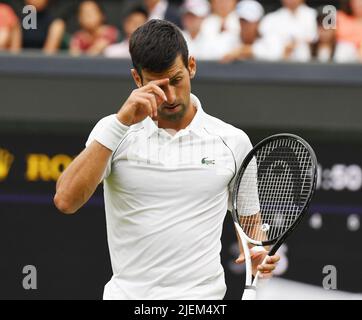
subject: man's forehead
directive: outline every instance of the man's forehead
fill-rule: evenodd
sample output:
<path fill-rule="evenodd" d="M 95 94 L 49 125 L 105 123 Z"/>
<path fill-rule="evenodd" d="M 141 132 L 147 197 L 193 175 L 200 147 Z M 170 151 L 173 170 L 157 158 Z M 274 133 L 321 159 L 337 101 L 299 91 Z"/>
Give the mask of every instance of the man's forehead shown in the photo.
<path fill-rule="evenodd" d="M 175 61 L 173 65 L 171 67 L 164 71 L 159 73 L 149 71 L 146 69 L 142 70 L 142 73 L 144 80 L 148 82 L 151 81 L 167 78 L 171 79 L 180 75 L 184 72 L 185 67 L 183 63 L 182 59 L 178 59 L 181 57 L 178 57 Z"/>

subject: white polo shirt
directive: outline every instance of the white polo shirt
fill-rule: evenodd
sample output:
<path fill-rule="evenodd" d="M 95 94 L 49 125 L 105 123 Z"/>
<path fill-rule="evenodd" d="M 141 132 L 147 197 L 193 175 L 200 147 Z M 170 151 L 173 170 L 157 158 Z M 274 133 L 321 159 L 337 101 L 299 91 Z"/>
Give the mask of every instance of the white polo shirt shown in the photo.
<path fill-rule="evenodd" d="M 143 121 L 130 127 L 117 148 L 113 153 L 104 175 L 104 192 L 108 241 L 113 272 L 113 276 L 105 287 L 103 299 L 223 299 L 226 289 L 223 269 L 220 259 L 222 226 L 228 207 L 228 201 L 233 177 L 245 156 L 252 148 L 249 138 L 244 132 L 205 113 L 197 97 L 191 94 L 193 105 L 197 107 L 196 115 L 188 127 L 173 135 L 160 128 L 148 117 Z M 86 145 L 91 143 L 96 132 L 106 125 L 115 114 L 101 119 L 91 133 Z"/>

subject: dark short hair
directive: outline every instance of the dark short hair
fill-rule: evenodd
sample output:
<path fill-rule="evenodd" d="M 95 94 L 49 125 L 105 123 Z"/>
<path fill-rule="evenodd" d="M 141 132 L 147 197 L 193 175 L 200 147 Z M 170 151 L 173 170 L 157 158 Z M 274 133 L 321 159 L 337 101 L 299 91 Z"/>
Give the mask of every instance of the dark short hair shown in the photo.
<path fill-rule="evenodd" d="M 133 65 L 141 77 L 142 76 L 141 71 L 143 69 L 158 73 L 166 70 L 171 67 L 178 55 L 181 55 L 183 62 L 186 67 L 188 66 L 188 56 L 189 54 L 187 44 L 179 28 L 174 24 L 164 20 L 152 19 L 137 29 L 132 35 L 130 41 L 129 49 Z"/>

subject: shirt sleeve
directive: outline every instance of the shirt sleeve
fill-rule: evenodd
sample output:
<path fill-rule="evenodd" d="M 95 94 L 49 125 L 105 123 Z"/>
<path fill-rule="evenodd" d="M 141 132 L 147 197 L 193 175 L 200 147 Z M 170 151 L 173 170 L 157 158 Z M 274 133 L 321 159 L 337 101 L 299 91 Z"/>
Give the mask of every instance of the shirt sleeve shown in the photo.
<path fill-rule="evenodd" d="M 260 211 L 259 202 L 257 183 L 257 165 L 256 160 L 254 157 L 250 162 L 247 168 L 245 173 L 248 177 L 248 179 L 243 179 L 239 187 L 238 198 L 238 202 L 240 205 L 239 210 L 239 214 L 244 215 L 252 215 Z M 235 184 L 236 177 L 239 170 L 245 158 L 252 149 L 253 148 L 250 140 L 244 132 L 236 141 L 238 142 L 234 146 L 234 151 L 233 151 L 237 167 L 237 171 L 229 185 L 228 211 L 232 211 L 232 195 Z"/>
<path fill-rule="evenodd" d="M 94 141 L 95 141 L 95 138 L 100 131 L 107 126 L 107 124 L 111 119 L 112 116 L 108 116 L 100 120 L 95 126 L 91 132 L 85 144 L 86 148 L 87 147 Z M 113 155 L 113 152 L 112 155 L 109 160 L 107 164 L 106 168 L 102 176 L 101 181 L 102 181 L 105 179 L 110 175 L 111 171 Z"/>

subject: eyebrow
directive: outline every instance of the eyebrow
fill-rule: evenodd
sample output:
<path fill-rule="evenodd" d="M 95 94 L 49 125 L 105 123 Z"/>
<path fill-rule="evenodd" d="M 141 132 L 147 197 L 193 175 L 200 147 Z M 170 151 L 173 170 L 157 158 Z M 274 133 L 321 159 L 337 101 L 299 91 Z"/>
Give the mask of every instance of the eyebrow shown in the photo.
<path fill-rule="evenodd" d="M 178 71 L 175 75 L 169 78 L 169 82 L 172 82 L 176 78 L 180 76 L 182 76 L 182 71 Z M 144 79 L 148 82 L 157 80 L 159 79 L 150 79 L 146 78 Z"/>
<path fill-rule="evenodd" d="M 175 80 L 175 78 L 182 76 L 182 71 L 178 71 L 180 72 L 176 73 L 176 75 L 175 75 L 171 78 L 169 78 L 169 80 L 170 82 L 174 80 Z"/>

